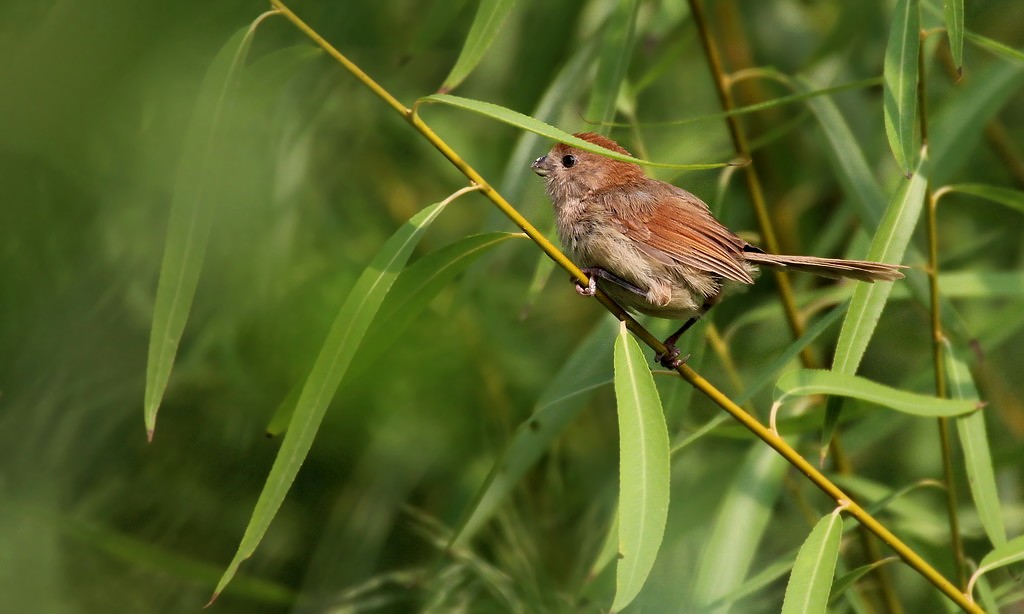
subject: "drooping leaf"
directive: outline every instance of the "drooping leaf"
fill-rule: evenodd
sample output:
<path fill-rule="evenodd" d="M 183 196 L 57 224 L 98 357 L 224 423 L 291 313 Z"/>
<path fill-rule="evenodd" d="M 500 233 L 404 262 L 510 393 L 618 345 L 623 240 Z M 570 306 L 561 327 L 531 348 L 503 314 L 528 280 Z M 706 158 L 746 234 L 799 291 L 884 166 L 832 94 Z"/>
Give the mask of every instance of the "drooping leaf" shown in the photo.
<path fill-rule="evenodd" d="M 224 161 L 223 125 L 230 108 L 232 96 L 238 85 L 239 70 L 251 43 L 252 27 L 246 26 L 234 34 L 220 50 L 205 74 L 190 124 L 187 128 L 174 191 L 150 334 L 144 402 L 144 418 L 148 437 L 152 439 L 159 407 L 166 389 L 200 276 L 213 217 L 218 201 L 214 193 L 218 171 Z"/>
<path fill-rule="evenodd" d="M 980 408 L 978 402 L 974 400 L 941 399 L 931 395 L 913 393 L 886 386 L 862 377 L 833 371 L 813 369 L 799 369 L 785 373 L 776 384 L 777 397 L 776 402 L 781 402 L 785 397 L 825 394 L 854 398 L 886 407 L 908 414 L 927 417 L 949 417 L 967 414 Z"/>
<path fill-rule="evenodd" d="M 670 461 L 668 433 L 657 389 L 643 352 L 623 323 L 620 327 L 614 350 L 614 373 L 620 443 L 619 542 L 615 597 L 611 607 L 612 611 L 620 611 L 632 602 L 643 586 L 652 567 L 663 539 L 668 510 Z"/>
<path fill-rule="evenodd" d="M 440 292 L 448 284 L 484 253 L 509 239 L 526 237 L 520 233 L 495 232 L 468 236 L 419 259 L 400 273 L 380 307 L 378 312 L 360 347 L 361 360 L 349 373 L 347 377 L 357 378 L 385 352 L 392 348 L 419 315 Z M 291 418 L 301 387 L 297 386 L 278 407 L 267 428 L 267 435 L 276 436 L 283 432 Z"/>
<path fill-rule="evenodd" d="M 843 523 L 840 512 L 828 514 L 817 523 L 801 547 L 795 561 L 786 591 L 782 609 L 783 614 L 825 613 L 828 601 L 839 552 L 843 530 Z"/>
<path fill-rule="evenodd" d="M 914 155 L 918 149 L 914 140 L 917 112 L 918 58 L 920 43 L 920 8 L 918 0 L 898 0 L 891 25 L 884 62 L 884 122 L 889 143 L 898 165 L 908 175 L 915 164 Z"/>
<path fill-rule="evenodd" d="M 515 4 L 515 0 L 480 0 L 477 12 L 460 54 L 456 62 L 441 88 L 440 92 L 448 92 L 456 88 L 477 66 L 488 49 L 497 37 L 508 16 Z"/>
<path fill-rule="evenodd" d="M 972 32 L 965 32 L 963 35 L 974 44 L 1008 60 L 1019 63 L 1024 63 L 1024 53 L 997 41 L 977 34 Z"/>
<path fill-rule="evenodd" d="M 361 341 L 389 290 L 425 231 L 452 198 L 421 210 L 394 233 L 382 247 L 356 283 L 337 315 L 303 388 L 280 448 L 236 553 L 218 583 L 211 601 L 216 598 L 234 576 L 240 564 L 254 552 L 276 514 L 308 453 L 328 407 Z M 464 191 L 460 190 L 453 198 Z"/>
<path fill-rule="evenodd" d="M 985 423 L 985 415 L 982 410 L 956 419 L 957 431 L 963 452 L 963 460 L 968 479 L 969 488 L 985 532 L 994 546 L 998 547 L 1006 543 L 1006 530 L 1002 514 Z M 947 342 L 943 348 L 951 398 L 978 404 L 980 397 L 972 379 L 966 361 Z"/>

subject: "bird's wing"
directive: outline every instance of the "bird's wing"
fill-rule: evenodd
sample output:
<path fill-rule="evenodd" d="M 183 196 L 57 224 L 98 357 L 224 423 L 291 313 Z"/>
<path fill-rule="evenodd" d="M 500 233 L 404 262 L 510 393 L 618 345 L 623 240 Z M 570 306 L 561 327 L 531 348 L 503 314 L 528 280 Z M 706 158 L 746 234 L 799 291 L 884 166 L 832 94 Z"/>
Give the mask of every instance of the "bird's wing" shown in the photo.
<path fill-rule="evenodd" d="M 674 263 L 715 274 L 725 279 L 750 284 L 754 281 L 744 264 L 743 249 L 746 243 L 714 218 L 705 204 L 689 192 L 668 184 L 659 184 L 657 189 L 639 192 L 633 189 L 631 196 L 646 202 L 634 201 L 627 211 L 610 208 L 615 222 L 621 232 L 638 243 L 649 255 L 667 263 Z"/>

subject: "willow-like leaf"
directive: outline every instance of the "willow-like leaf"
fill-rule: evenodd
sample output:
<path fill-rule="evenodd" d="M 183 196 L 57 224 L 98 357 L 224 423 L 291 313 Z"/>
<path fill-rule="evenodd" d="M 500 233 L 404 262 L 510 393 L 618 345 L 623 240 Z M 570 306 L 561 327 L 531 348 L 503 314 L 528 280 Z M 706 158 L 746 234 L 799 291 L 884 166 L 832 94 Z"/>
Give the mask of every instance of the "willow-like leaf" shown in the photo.
<path fill-rule="evenodd" d="M 497 37 L 515 4 L 515 0 L 481 0 L 476 14 L 459 57 L 440 89 L 441 92 L 448 92 L 454 89 L 475 69 L 488 49 Z"/>
<path fill-rule="evenodd" d="M 920 44 L 920 8 L 918 0 L 898 0 L 891 26 L 884 62 L 884 123 L 890 147 L 900 167 L 908 176 L 915 162 L 913 157 L 917 150 L 914 139 L 917 109 L 918 59 Z"/>
<path fill-rule="evenodd" d="M 385 243 L 358 280 L 338 313 L 302 390 L 285 436 L 235 555 L 220 579 L 211 600 L 215 599 L 234 576 L 240 564 L 254 552 L 276 514 L 308 453 L 328 407 L 361 341 L 389 290 L 425 231 L 453 198 L 467 190 L 463 189 L 447 200 L 427 207 L 414 216 Z"/>
<path fill-rule="evenodd" d="M 619 427 L 620 465 L 618 561 L 616 571 L 616 591 L 611 610 L 619 611 L 631 603 L 645 583 L 662 543 L 668 513 L 670 461 L 668 433 L 657 389 L 643 352 L 622 322 L 614 350 L 614 377 Z"/>
<path fill-rule="evenodd" d="M 839 552 L 843 530 L 841 514 L 837 511 L 822 518 L 815 526 L 801 547 L 795 561 L 786 591 L 782 609 L 782 614 L 825 613 L 828 601 Z"/>

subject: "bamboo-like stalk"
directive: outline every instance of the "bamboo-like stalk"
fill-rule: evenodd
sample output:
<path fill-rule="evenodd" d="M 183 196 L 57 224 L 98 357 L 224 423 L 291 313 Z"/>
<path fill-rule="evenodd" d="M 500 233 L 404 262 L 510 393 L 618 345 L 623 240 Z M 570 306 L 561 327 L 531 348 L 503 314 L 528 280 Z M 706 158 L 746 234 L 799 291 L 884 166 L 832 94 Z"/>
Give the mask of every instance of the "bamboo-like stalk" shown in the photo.
<path fill-rule="evenodd" d="M 949 396 L 942 348 L 945 337 L 942 329 L 938 277 L 939 273 L 937 223 L 937 205 L 942 193 L 934 194 L 930 177 L 926 186 L 928 254 L 929 262 L 927 270 L 930 294 L 930 322 L 933 345 L 933 357 L 936 395 L 941 398 Z M 967 587 L 966 566 L 957 510 L 957 491 L 955 482 L 949 421 L 945 416 L 937 419 L 945 487 L 947 512 L 957 585 L 962 589 Z M 924 55 L 927 33 L 922 33 L 918 59 L 918 104 L 919 126 L 922 145 L 927 146 L 928 142 L 927 93 Z"/>
<path fill-rule="evenodd" d="M 886 528 L 783 440 L 687 365 L 683 364 L 675 369 L 689 383 L 723 409 L 755 435 L 774 449 L 838 504 L 845 506 L 846 511 L 893 549 L 906 563 L 966 611 L 983 614 L 983 610 L 960 591 L 913 550 Z M 446 143 L 411 109 L 402 104 L 304 22 L 280 0 L 271 0 L 271 4 L 295 26 L 347 69 L 364 85 L 393 108 L 473 183 L 479 187 L 480 192 L 490 200 L 532 239 L 551 258 L 583 284 L 590 280 L 555 246 L 549 241 Z M 599 290 L 594 296 L 642 341 L 657 352 L 665 352 L 663 344 L 611 299 Z"/>
<path fill-rule="evenodd" d="M 724 111 L 728 112 L 734 109 L 735 105 L 718 50 L 710 36 L 710 32 L 701 2 L 697 0 L 689 0 L 689 6 L 703 46 L 721 105 Z M 767 209 L 760 180 L 754 164 L 750 163 L 743 167 L 746 185 L 753 207 L 764 246 L 770 253 L 780 253 L 779 246 L 774 227 Z M 781 270 L 772 270 L 777 286 L 787 320 L 795 339 L 803 335 L 804 323 L 796 304 L 788 273 Z M 726 120 L 735 151 L 742 159 L 751 160 L 751 152 L 744 132 L 736 115 L 729 115 Z M 813 368 L 815 361 L 809 345 L 800 352 L 805 366 Z"/>

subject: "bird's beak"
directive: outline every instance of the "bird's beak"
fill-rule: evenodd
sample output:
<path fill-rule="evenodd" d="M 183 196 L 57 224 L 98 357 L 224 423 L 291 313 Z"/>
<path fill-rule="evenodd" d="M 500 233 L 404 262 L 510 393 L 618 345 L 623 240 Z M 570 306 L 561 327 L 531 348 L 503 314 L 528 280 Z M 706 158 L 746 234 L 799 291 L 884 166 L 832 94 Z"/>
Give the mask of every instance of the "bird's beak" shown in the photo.
<path fill-rule="evenodd" d="M 548 160 L 548 156 L 545 155 L 538 158 L 532 163 L 531 167 L 538 176 L 545 177 L 552 171 Z"/>

